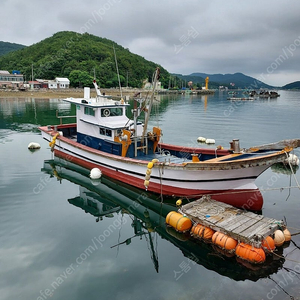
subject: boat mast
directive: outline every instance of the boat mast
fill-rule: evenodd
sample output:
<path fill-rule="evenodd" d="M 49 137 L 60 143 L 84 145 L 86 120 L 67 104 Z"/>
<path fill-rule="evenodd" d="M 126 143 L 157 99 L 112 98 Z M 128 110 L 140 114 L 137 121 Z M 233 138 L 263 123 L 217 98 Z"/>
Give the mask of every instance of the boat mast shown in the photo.
<path fill-rule="evenodd" d="M 142 145 L 144 143 L 144 139 L 146 135 L 147 131 L 147 128 L 150 115 L 152 106 L 153 105 L 154 97 L 155 90 L 157 85 L 157 81 L 159 77 L 160 71 L 159 67 L 158 66 L 155 72 L 153 82 L 152 93 L 151 98 L 149 102 L 149 105 L 145 107 L 145 119 L 143 132 L 141 142 Z"/>
<path fill-rule="evenodd" d="M 123 98 L 122 95 L 122 90 L 121 86 L 120 79 L 119 71 L 117 62 L 115 48 L 113 44 L 113 46 L 114 54 L 116 66 L 118 79 L 119 87 L 120 89 L 121 99 Z"/>
<path fill-rule="evenodd" d="M 154 248 L 154 246 L 151 234 L 148 230 L 149 239 L 151 254 L 151 258 L 153 262 L 155 269 L 158 274 L 159 271 L 159 263 L 157 254 Z"/>

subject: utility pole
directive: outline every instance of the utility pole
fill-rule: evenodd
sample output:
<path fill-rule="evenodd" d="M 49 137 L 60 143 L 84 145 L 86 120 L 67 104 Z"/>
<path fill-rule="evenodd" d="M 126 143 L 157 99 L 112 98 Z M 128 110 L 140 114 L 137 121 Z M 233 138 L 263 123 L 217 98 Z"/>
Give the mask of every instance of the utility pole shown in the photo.
<path fill-rule="evenodd" d="M 33 63 L 32 65 L 32 72 L 31 76 L 32 82 L 31 87 L 32 91 L 34 89 L 34 85 L 33 80 L 34 82 L 33 71 Z"/>

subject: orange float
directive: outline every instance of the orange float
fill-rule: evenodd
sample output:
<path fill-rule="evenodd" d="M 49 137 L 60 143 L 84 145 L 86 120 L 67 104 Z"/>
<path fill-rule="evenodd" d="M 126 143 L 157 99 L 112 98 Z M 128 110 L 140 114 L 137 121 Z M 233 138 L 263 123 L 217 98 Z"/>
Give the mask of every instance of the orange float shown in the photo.
<path fill-rule="evenodd" d="M 212 237 L 212 242 L 216 245 L 228 251 L 233 251 L 236 247 L 238 243 L 236 240 L 220 232 L 215 232 Z"/>
<path fill-rule="evenodd" d="M 201 238 L 205 239 L 210 240 L 215 232 L 215 231 L 210 228 L 205 226 L 201 224 L 194 224 L 191 230 L 191 234 L 196 238 Z"/>
<path fill-rule="evenodd" d="M 256 248 L 248 244 L 243 243 L 239 243 L 241 244 L 237 245 L 235 252 L 238 257 L 243 259 L 249 262 L 254 263 L 262 263 L 266 260 L 266 256 L 264 250 L 261 248 Z"/>
<path fill-rule="evenodd" d="M 177 212 L 173 211 L 169 212 L 166 218 L 166 223 L 174 228 L 178 231 L 180 232 L 184 232 L 188 231 L 192 227 L 192 223 L 190 219 Z"/>
<path fill-rule="evenodd" d="M 271 236 L 267 236 L 262 242 L 261 244 L 263 249 L 267 252 L 271 252 L 275 250 L 275 244 L 274 240 Z"/>

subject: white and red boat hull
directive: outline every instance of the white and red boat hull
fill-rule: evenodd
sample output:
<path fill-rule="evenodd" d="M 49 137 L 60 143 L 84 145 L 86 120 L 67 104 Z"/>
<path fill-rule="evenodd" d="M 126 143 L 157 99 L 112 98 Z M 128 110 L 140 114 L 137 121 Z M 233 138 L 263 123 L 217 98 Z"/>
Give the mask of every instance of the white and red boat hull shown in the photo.
<path fill-rule="evenodd" d="M 260 158 L 254 159 L 235 160 L 231 161 L 213 160 L 196 163 L 184 163 L 178 164 L 166 161 L 154 164 L 148 186 L 147 191 L 158 193 L 163 195 L 179 197 L 196 198 L 204 194 L 213 194 L 215 199 L 240 207 L 248 209 L 259 210 L 262 208 L 263 200 L 255 184 L 255 179 L 272 164 L 278 161 L 279 156 L 271 155 L 267 155 L 264 159 Z M 144 181 L 147 168 L 149 161 L 119 156 L 100 151 L 86 146 L 68 138 L 63 136 L 59 136 L 56 141 L 54 152 L 55 156 L 79 165 L 88 169 L 99 168 L 104 175 L 141 189 L 145 190 Z M 56 132 L 45 127 L 41 127 L 42 137 L 48 141 L 51 141 Z M 249 196 L 240 197 L 239 192 Z M 284 158 L 284 152 L 281 157 Z"/>

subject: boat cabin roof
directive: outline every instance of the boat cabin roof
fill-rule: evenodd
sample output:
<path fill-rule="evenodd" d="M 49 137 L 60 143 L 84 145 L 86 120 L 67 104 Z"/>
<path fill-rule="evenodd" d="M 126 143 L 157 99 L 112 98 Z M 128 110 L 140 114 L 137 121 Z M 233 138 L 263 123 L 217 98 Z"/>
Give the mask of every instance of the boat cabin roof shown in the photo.
<path fill-rule="evenodd" d="M 67 98 L 63 100 L 77 105 L 87 106 L 93 108 L 111 107 L 120 106 L 124 107 L 125 106 L 129 106 L 129 104 L 124 102 L 124 100 L 117 101 L 110 98 L 103 96 L 99 96 L 101 97 L 93 98 Z"/>
<path fill-rule="evenodd" d="M 86 107 L 94 111 L 100 111 L 97 113 L 91 113 L 88 109 L 87 114 L 83 112 L 77 115 L 77 119 L 87 124 L 98 126 L 109 129 L 117 130 L 118 129 L 123 129 L 125 126 L 128 127 L 132 126 L 134 122 L 127 117 L 126 114 L 125 107 L 130 105 L 121 100 L 122 101 L 116 101 L 104 96 L 99 96 L 96 98 L 68 98 L 63 100 L 79 106 Z"/>

